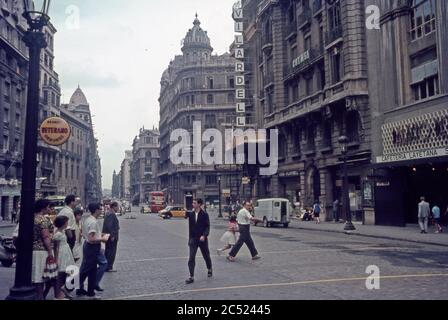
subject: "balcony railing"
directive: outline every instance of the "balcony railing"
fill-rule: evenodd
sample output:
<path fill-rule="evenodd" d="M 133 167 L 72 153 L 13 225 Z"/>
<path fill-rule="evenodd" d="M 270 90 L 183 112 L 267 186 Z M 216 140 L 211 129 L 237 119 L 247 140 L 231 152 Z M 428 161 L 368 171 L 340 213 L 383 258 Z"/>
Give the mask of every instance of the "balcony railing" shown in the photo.
<path fill-rule="evenodd" d="M 322 0 L 314 0 L 313 3 L 313 15 L 320 11 L 323 7 L 322 4 Z"/>
<path fill-rule="evenodd" d="M 297 34 L 297 24 L 296 20 L 292 21 L 291 21 L 286 24 L 286 35 L 288 38 L 292 36 Z"/>
<path fill-rule="evenodd" d="M 335 41 L 343 36 L 342 26 L 341 25 L 331 30 L 326 33 L 326 45 L 328 45 Z"/>
<path fill-rule="evenodd" d="M 266 33 L 262 35 L 262 45 L 263 47 L 268 46 L 272 46 L 273 42 L 273 37 L 272 33 Z"/>
<path fill-rule="evenodd" d="M 264 85 L 267 86 L 273 83 L 274 83 L 274 75 L 271 71 L 270 73 L 265 74 L 264 79 Z"/>
<path fill-rule="evenodd" d="M 304 8 L 303 12 L 298 16 L 298 24 L 299 28 L 301 28 L 306 25 L 311 24 L 312 14 L 311 15 L 311 10 L 308 8 Z"/>

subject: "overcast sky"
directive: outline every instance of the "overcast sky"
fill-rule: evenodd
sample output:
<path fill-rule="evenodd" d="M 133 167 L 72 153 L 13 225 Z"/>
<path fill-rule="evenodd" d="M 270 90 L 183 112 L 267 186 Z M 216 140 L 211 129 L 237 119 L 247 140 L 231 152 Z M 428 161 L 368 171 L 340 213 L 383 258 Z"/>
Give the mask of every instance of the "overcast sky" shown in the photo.
<path fill-rule="evenodd" d="M 149 128 L 158 127 L 159 117 L 158 99 L 160 90 L 160 80 L 162 73 L 174 56 L 181 53 L 181 41 L 191 27 L 197 11 L 203 29 L 208 31 L 215 52 L 220 54 L 227 52 L 234 35 L 231 14 L 234 0 L 131 0 L 123 1 L 115 0 L 57 0 L 52 2 L 50 14 L 53 23 L 58 31 L 55 38 L 55 67 L 60 76 L 60 83 L 63 93 L 62 102 L 67 103 L 79 83 L 90 104 L 96 135 L 99 140 L 99 149 L 102 162 L 103 188 L 111 188 L 113 170 L 119 171 L 125 150 L 130 150 L 132 141 L 141 127 Z"/>

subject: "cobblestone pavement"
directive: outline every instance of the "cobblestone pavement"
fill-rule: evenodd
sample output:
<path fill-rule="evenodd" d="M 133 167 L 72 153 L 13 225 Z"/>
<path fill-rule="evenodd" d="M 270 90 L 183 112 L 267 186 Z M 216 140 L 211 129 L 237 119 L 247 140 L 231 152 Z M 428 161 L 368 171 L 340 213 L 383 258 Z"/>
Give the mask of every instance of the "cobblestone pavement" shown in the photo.
<path fill-rule="evenodd" d="M 247 250 L 244 246 L 235 263 L 228 262 L 224 256 L 218 257 L 215 250 L 223 245 L 218 241 L 225 230 L 225 222 L 212 217 L 210 244 L 215 275 L 212 279 L 207 279 L 205 263 L 198 252 L 196 268 L 196 282 L 188 287 L 184 282 L 188 275 L 187 223 L 184 219 L 163 220 L 156 216 L 136 214 L 137 220 L 121 219 L 121 236 L 116 265 L 117 273 L 106 274 L 102 285 L 107 291 L 101 296 L 105 299 L 192 300 L 200 299 L 237 300 L 250 300 L 265 299 L 269 300 L 348 299 L 448 299 L 448 253 L 444 247 L 405 241 L 348 235 L 313 230 L 253 227 L 252 234 L 262 259 L 258 261 L 252 261 Z M 366 268 L 372 265 L 378 266 L 381 276 L 379 290 L 367 290 L 366 285 Z M 13 284 L 14 269 L 0 268 L 0 296 L 7 296 L 9 287 Z"/>

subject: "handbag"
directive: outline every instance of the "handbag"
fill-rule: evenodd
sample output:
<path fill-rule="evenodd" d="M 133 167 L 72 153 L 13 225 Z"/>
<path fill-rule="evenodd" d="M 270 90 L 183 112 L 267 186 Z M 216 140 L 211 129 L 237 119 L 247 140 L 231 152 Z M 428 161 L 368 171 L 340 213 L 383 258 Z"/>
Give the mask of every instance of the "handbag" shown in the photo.
<path fill-rule="evenodd" d="M 48 281 L 54 279 L 58 277 L 58 267 L 56 262 L 54 258 L 52 257 L 48 257 L 46 261 L 46 266 L 45 266 L 43 275 L 43 279 Z"/>

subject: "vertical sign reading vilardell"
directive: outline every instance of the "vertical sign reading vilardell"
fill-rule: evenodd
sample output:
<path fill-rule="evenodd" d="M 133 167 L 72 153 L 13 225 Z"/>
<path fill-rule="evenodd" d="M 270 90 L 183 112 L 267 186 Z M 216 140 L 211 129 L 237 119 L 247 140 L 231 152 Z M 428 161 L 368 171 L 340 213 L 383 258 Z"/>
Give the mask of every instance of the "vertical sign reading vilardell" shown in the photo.
<path fill-rule="evenodd" d="M 245 56 L 244 47 L 244 40 L 243 33 L 244 29 L 242 4 L 239 0 L 233 7 L 233 18 L 235 21 L 235 57 L 237 60 L 235 69 L 236 101 L 237 102 L 236 109 L 236 126 L 240 127 L 244 127 L 246 125 L 245 102 L 246 97 L 245 82 L 244 72 L 245 70 L 244 60 Z"/>

